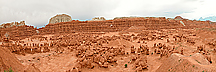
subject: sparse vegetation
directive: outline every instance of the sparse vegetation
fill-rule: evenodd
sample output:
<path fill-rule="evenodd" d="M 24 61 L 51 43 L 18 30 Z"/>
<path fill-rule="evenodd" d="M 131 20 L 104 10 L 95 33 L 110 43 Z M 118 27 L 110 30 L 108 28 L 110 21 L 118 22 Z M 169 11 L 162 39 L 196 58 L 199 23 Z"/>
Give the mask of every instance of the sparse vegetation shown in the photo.
<path fill-rule="evenodd" d="M 4 70 L 4 72 L 14 72 L 11 68 L 10 66 L 9 70 Z"/>
<path fill-rule="evenodd" d="M 200 63 L 197 59 L 196 61 L 199 63 Z"/>
<path fill-rule="evenodd" d="M 126 67 L 124 68 L 127 68 L 127 64 L 123 65 Z"/>
<path fill-rule="evenodd" d="M 28 58 L 32 58 L 32 56 L 28 56 L 24 57 L 18 56 L 21 62 L 25 64 L 28 63 L 35 63 L 34 65 L 44 72 L 44 70 L 51 71 L 60 71 L 64 69 L 65 64 L 73 66 L 73 68 L 69 68 L 69 71 L 73 70 L 92 69 L 93 72 L 96 65 L 97 68 L 108 68 L 107 70 L 113 71 L 126 70 L 149 71 L 159 71 L 163 72 L 169 71 L 173 72 L 182 71 L 190 71 L 196 69 L 200 71 L 204 70 L 204 68 L 210 66 L 203 66 L 202 69 L 197 69 L 202 67 L 196 63 L 196 62 L 200 63 L 204 57 L 208 57 L 207 55 L 202 58 L 191 57 L 192 55 L 196 55 L 198 52 L 198 56 L 204 54 L 208 54 L 215 55 L 210 51 L 214 48 L 206 48 L 205 52 L 196 51 L 195 48 L 198 44 L 202 45 L 202 44 L 206 45 L 207 42 L 201 40 L 209 40 L 211 43 L 210 39 L 204 39 L 209 36 L 202 37 L 205 33 L 196 34 L 200 32 L 191 31 L 191 29 L 187 30 L 183 29 L 159 30 L 152 31 L 147 30 L 143 30 L 139 35 L 137 31 L 137 33 L 130 36 L 131 32 L 128 33 L 124 31 L 118 32 L 113 33 L 108 31 L 108 34 L 105 32 L 100 33 L 100 32 L 87 33 L 83 32 L 79 33 L 79 32 L 71 34 L 64 34 L 61 32 L 68 28 L 63 28 L 63 30 L 60 30 L 61 34 L 45 35 L 41 38 L 37 38 L 37 36 L 31 38 L 23 39 L 18 43 L 21 49 L 12 52 L 19 54 L 32 54 L 37 53 L 38 57 L 33 56 L 33 60 Z M 49 53 L 45 53 L 45 49 L 49 49 Z M 215 58 L 209 58 L 208 62 L 212 63 L 210 60 Z M 4 72 L 13 72 L 11 69 Z M 90 27 L 86 29 L 95 31 Z M 189 43 L 194 43 L 197 42 L 196 45 L 192 45 Z M 45 68 L 47 67 L 46 62 L 49 64 L 49 68 Z M 173 34 L 167 34 L 166 35 L 167 31 Z M 38 41 L 42 41 L 41 43 L 37 44 Z M 42 33 L 38 34 L 38 36 L 44 32 L 41 30 Z M 62 28 L 61 24 L 58 26 Z M 190 62 L 191 59 L 194 62 Z M 56 64 L 60 64 L 57 67 Z M 51 69 L 55 67 L 57 69 Z M 112 22 L 108 24 L 113 24 Z M 11 32 L 7 34 L 12 34 Z M 41 62 L 37 64 L 36 62 Z M 15 70 L 17 68 L 12 68 Z M 56 31 L 52 31 L 52 33 Z M 29 50 L 31 47 L 31 51 Z M 42 62 L 39 60 L 43 60 Z M 98 69 L 103 70 L 105 69 Z"/>
<path fill-rule="evenodd" d="M 174 49 L 177 50 L 179 48 L 177 47 Z"/>
<path fill-rule="evenodd" d="M 182 59 L 179 59 L 179 63 L 181 60 Z"/>

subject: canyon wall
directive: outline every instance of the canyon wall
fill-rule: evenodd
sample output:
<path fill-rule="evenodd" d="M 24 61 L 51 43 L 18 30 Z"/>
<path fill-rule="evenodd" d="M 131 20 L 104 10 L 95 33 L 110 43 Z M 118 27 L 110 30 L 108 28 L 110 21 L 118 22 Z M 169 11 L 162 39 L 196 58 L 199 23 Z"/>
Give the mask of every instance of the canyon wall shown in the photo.
<path fill-rule="evenodd" d="M 63 33 L 80 32 L 108 32 L 123 31 L 129 29 L 130 27 L 137 26 L 135 27 L 141 26 L 146 28 L 144 29 L 163 29 L 180 28 L 191 28 L 202 27 L 206 27 L 210 25 L 210 23 L 206 21 L 194 21 L 186 19 L 167 19 L 164 17 L 145 17 L 147 18 L 141 17 L 134 17 L 130 18 L 131 17 L 127 18 L 117 18 L 113 20 L 94 21 L 76 21 L 74 20 L 70 22 L 65 22 L 53 24 L 49 24 L 44 27 L 39 29 L 40 34 L 46 34 Z"/>
<path fill-rule="evenodd" d="M 184 19 L 167 19 L 164 17 L 131 17 L 133 18 L 130 17 L 126 18 L 116 18 L 112 20 L 93 21 L 82 21 L 74 20 L 67 22 L 63 22 L 52 24 L 51 23 L 42 28 L 37 29 L 32 26 L 25 26 L 27 25 L 19 26 L 15 26 L 8 28 L 1 28 L 0 30 L 0 34 L 1 38 L 3 38 L 7 32 L 9 36 L 12 40 L 24 39 L 22 38 L 24 38 L 39 34 L 39 35 L 50 34 L 65 33 L 84 32 L 110 32 L 123 31 L 131 28 L 132 27 L 137 28 L 139 27 L 144 28 L 149 30 L 160 29 L 167 29 L 186 28 L 191 28 L 208 27 L 210 26 L 210 22 L 206 21 L 199 21 Z"/>
<path fill-rule="evenodd" d="M 4 28 L 0 29 L 0 35 L 1 39 L 6 37 L 7 34 L 9 36 L 7 37 L 13 40 L 16 40 L 23 39 L 27 37 L 29 37 L 33 35 L 34 35 L 38 34 L 36 32 L 36 28 L 35 28 L 32 26 L 22 25 L 24 26 L 17 26 L 19 27 L 14 26 L 9 28 Z"/>

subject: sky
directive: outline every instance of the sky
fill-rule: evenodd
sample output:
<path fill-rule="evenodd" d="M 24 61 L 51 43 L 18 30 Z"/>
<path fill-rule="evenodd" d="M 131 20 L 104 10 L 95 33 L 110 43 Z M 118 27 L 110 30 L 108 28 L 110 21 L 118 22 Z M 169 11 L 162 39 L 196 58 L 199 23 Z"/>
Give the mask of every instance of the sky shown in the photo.
<path fill-rule="evenodd" d="M 199 19 L 201 17 L 216 16 L 216 10 L 212 7 L 216 7 L 216 0 L 0 0 L 0 24 L 2 23 L 16 21 L 22 21 L 22 20 L 26 21 L 26 24 L 38 27 L 44 26 L 44 25 L 48 24 L 50 18 L 58 14 L 66 13 L 72 17 L 72 19 L 79 20 L 89 20 L 95 17 L 104 17 L 107 19 L 112 19 L 116 17 L 133 16 L 137 16 L 146 17 L 150 16 L 157 17 L 168 17 L 173 18 L 176 16 L 181 16 L 184 18 L 191 19 L 191 20 L 195 19 Z"/>

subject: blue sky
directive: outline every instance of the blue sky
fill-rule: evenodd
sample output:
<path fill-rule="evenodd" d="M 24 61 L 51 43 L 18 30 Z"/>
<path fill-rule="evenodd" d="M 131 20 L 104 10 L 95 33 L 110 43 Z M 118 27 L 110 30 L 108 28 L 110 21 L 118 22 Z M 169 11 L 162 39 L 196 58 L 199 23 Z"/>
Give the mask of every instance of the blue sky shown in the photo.
<path fill-rule="evenodd" d="M 87 20 L 92 19 L 90 18 L 101 16 L 106 18 L 107 19 L 112 19 L 116 17 L 131 16 L 155 16 L 170 17 L 174 17 L 179 15 L 183 17 L 183 18 L 194 19 L 198 19 L 201 17 L 216 16 L 216 10 L 213 8 L 216 7 L 216 0 L 0 0 L 0 23 L 15 21 L 19 21 L 24 20 L 28 24 L 33 25 L 39 27 L 43 26 L 48 23 L 49 19 L 55 15 L 60 13 L 64 13 L 68 14 L 72 16 L 72 19 Z"/>

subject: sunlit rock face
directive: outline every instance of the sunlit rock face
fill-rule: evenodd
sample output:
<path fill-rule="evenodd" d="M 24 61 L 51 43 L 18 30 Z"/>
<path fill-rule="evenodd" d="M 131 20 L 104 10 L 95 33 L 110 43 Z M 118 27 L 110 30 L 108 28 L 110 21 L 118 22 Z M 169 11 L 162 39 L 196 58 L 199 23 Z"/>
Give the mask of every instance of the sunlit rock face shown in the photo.
<path fill-rule="evenodd" d="M 103 17 L 95 17 L 94 19 L 93 17 L 91 21 L 102 21 L 107 20 Z"/>
<path fill-rule="evenodd" d="M 71 16 L 64 14 L 59 14 L 61 15 L 57 15 L 51 18 L 49 22 L 49 23 L 54 24 L 54 23 L 67 22 L 72 21 L 72 20 Z"/>
<path fill-rule="evenodd" d="M 0 25 L 0 29 L 3 28 L 7 28 L 15 26 L 18 27 L 16 26 L 21 26 L 25 25 L 25 21 L 21 21 L 19 22 L 15 22 L 5 23 Z"/>

